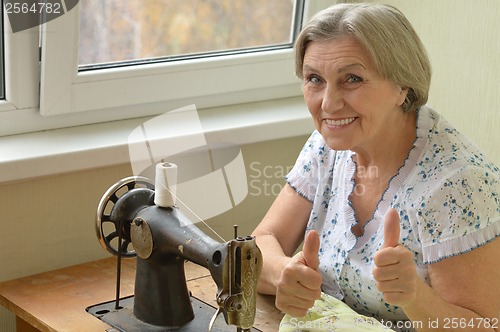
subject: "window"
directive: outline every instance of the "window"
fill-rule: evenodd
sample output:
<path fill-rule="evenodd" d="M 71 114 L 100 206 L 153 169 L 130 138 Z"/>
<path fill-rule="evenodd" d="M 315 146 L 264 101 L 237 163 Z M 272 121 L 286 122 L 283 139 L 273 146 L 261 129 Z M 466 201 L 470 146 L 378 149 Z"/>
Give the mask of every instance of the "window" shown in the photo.
<path fill-rule="evenodd" d="M 74 9 L 63 16 L 42 26 L 42 77 L 40 110 L 42 115 L 54 115 L 107 109 L 123 119 L 130 113 L 136 116 L 144 116 L 161 113 L 167 110 L 194 103 L 201 108 L 292 96 L 300 93 L 300 88 L 292 69 L 291 40 L 286 48 L 271 49 L 266 52 L 235 52 L 226 56 L 191 57 L 182 61 L 155 61 L 151 63 L 140 62 L 143 66 L 114 66 L 96 71 L 78 71 L 78 36 L 83 37 L 78 22 L 83 17 L 80 11 L 92 8 L 81 3 Z M 105 1 L 99 0 L 97 4 L 104 17 L 116 17 L 123 8 L 114 5 L 125 1 Z M 197 8 L 196 4 L 216 4 L 227 3 L 223 0 L 199 1 L 178 1 L 176 15 L 181 15 L 179 23 L 187 20 L 179 10 L 184 3 L 185 11 Z M 144 2 L 127 0 L 129 16 L 138 16 Z M 292 16 L 292 10 L 301 19 L 303 1 L 298 0 L 293 2 L 293 8 L 287 16 Z M 91 43 L 89 47 L 95 50 L 109 43 L 105 41 Z M 239 0 L 226 2 L 232 5 L 254 2 Z M 141 26 L 141 21 L 136 19 L 124 20 Z M 158 16 L 156 25 L 161 26 L 164 16 Z M 102 60 L 90 61 L 100 63 L 116 60 L 112 58 Z M 165 3 L 165 1 L 148 1 L 149 5 Z M 150 31 L 163 31 L 169 28 L 156 28 Z M 181 38 L 194 38 L 179 32 Z M 297 27 L 301 20 L 290 20 Z M 119 39 L 120 35 L 113 34 L 111 38 Z M 133 105 L 140 105 L 140 110 L 134 109 Z M 276 0 L 280 2 L 290 2 L 290 0 Z M 181 31 L 178 23 L 175 31 Z M 88 68 L 84 62 L 82 70 Z M 145 40 L 140 35 L 137 40 Z M 186 49 L 183 53 L 193 53 Z M 146 58 L 155 58 L 153 54 Z M 160 10 L 152 7 L 151 11 Z M 212 11 L 220 9 L 220 5 Z"/>
<path fill-rule="evenodd" d="M 301 95 L 300 84 L 294 74 L 292 43 L 299 23 L 321 9 L 331 4 L 331 0 L 279 0 L 275 1 L 211 0 L 168 0 L 168 2 L 183 5 L 199 3 L 210 7 L 202 12 L 209 16 L 224 18 L 224 13 L 219 13 L 221 3 L 234 7 L 227 10 L 238 11 L 237 5 L 243 6 L 241 10 L 262 10 L 260 15 L 277 16 L 276 11 L 283 15 L 284 8 L 259 7 L 280 4 L 287 8 L 287 34 L 268 39 L 258 38 L 257 42 L 230 43 L 225 39 L 226 47 L 220 44 L 206 45 L 197 42 L 198 49 L 189 48 L 172 50 L 158 49 L 150 52 L 151 46 L 141 45 L 141 51 L 128 57 L 108 58 L 86 58 L 83 51 L 79 50 L 81 40 L 81 47 L 95 51 L 104 44 L 100 42 L 85 44 L 85 36 L 81 31 L 80 23 L 85 24 L 81 19 L 93 1 L 63 0 L 65 14 L 38 27 L 15 33 L 10 30 L 6 34 L 6 104 L 0 104 L 0 135 L 50 129 L 131 118 L 151 116 L 195 103 L 198 109 L 288 97 Z M 127 3 L 131 6 L 144 6 L 145 1 L 133 0 L 99 0 L 96 4 L 107 5 L 113 13 L 115 3 Z M 144 8 L 140 10 L 131 10 L 131 15 L 146 16 Z M 160 4 L 167 1 L 147 0 L 148 4 Z M 185 20 L 177 18 L 177 29 L 181 24 L 187 24 Z M 197 27 L 202 27 L 204 20 L 196 18 Z M 251 26 L 260 24 L 249 21 L 245 25 Z M 135 25 L 140 21 L 137 17 L 133 17 Z M 135 41 L 144 39 L 137 34 Z M 245 7 L 257 3 L 257 7 Z M 163 19 L 164 14 L 154 19 Z M 214 18 L 207 18 L 207 23 Z"/>
<path fill-rule="evenodd" d="M 126 0 L 86 0 L 81 3 L 80 17 L 79 66 L 80 71 L 89 69 L 122 66 L 130 64 L 170 61 L 236 53 L 289 47 L 292 43 L 301 20 L 294 20 L 295 16 L 301 16 L 303 1 L 279 0 L 274 1 L 262 0 L 245 1 L 239 0 Z"/>

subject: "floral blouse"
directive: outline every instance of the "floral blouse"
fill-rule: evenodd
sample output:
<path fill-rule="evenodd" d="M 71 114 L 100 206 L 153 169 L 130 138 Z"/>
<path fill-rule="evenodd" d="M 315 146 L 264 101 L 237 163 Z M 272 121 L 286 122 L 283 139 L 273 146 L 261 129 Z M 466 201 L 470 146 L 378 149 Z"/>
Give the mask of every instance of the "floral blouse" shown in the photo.
<path fill-rule="evenodd" d="M 354 178 L 357 166 L 353 159 L 354 151 L 334 151 L 327 146 L 320 133 L 316 131 L 311 135 L 286 179 L 295 190 L 313 204 L 307 228 L 318 230 L 321 241 L 319 255 L 321 272 L 323 277 L 323 291 L 342 300 L 359 313 L 386 320 L 402 320 L 407 318 L 402 309 L 385 302 L 377 289 L 372 273 L 374 253 L 379 249 L 383 241 L 383 221 L 385 213 L 391 206 L 398 211 L 401 221 L 400 243 L 408 248 L 413 253 L 418 275 L 428 282 L 427 265 L 474 249 L 500 236 L 500 170 L 481 153 L 478 148 L 448 123 L 443 117 L 426 105 L 419 109 L 416 132 L 417 138 L 403 165 L 389 183 L 388 187 L 381 198 L 373 215 L 364 227 L 364 233 L 358 238 L 350 229 L 358 222 L 348 196 L 356 189 Z"/>

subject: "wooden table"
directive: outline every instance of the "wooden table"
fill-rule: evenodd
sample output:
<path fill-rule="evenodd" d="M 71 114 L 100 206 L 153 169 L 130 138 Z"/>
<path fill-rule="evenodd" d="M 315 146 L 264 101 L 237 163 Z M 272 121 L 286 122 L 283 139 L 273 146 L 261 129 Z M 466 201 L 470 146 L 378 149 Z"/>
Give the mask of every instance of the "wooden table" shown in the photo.
<path fill-rule="evenodd" d="M 87 307 L 115 299 L 116 289 L 116 258 L 112 257 L 105 259 L 26 277 L 0 283 L 0 304 L 5 307 L 16 315 L 16 322 L 17 332 L 30 332 L 41 331 L 45 332 L 98 331 L 106 331 L 111 330 L 110 326 L 85 311 Z M 195 297 L 212 305 L 216 305 L 215 300 L 216 288 L 207 269 L 191 263 L 186 262 L 186 277 L 189 289 Z M 257 301 L 257 313 L 255 327 L 263 331 L 275 332 L 283 315 L 274 307 L 274 296 L 259 295 Z M 125 297 L 133 294 L 135 275 L 135 259 L 127 259 L 122 261 L 122 272 L 120 296 Z"/>

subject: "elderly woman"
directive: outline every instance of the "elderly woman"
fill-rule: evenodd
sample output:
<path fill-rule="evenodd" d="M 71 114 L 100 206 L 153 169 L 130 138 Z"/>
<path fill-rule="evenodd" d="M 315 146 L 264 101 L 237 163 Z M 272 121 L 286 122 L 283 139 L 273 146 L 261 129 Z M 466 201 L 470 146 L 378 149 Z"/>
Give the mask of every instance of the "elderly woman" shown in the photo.
<path fill-rule="evenodd" d="M 264 256 L 264 266 L 259 285 L 260 293 L 276 294 L 276 307 L 291 316 L 303 316 L 322 292 L 342 300 L 357 312 L 383 320 L 409 320 L 423 322 L 418 327 L 422 330 L 439 325 L 438 330 L 460 328 L 467 330 L 495 331 L 499 329 L 500 299 L 500 172 L 478 149 L 436 112 L 426 105 L 431 75 L 430 64 L 422 43 L 405 17 L 394 7 L 369 4 L 338 4 L 320 12 L 303 29 L 296 43 L 296 74 L 303 80 L 303 94 L 316 128 L 303 148 L 293 169 L 287 176 L 287 183 L 254 233 Z M 294 254 L 304 238 L 303 250 Z"/>

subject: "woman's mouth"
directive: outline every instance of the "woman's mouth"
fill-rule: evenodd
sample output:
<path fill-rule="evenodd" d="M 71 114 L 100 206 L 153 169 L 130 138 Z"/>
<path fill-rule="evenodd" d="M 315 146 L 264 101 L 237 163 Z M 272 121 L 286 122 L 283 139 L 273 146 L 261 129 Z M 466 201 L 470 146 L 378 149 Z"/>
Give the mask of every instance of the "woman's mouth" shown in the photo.
<path fill-rule="evenodd" d="M 324 119 L 327 125 L 332 126 L 344 126 L 349 124 L 356 120 L 356 117 L 349 117 L 351 118 L 337 119 L 339 120 L 329 119 Z"/>

